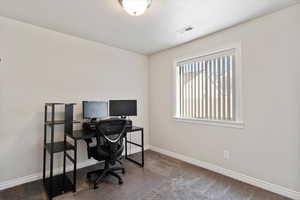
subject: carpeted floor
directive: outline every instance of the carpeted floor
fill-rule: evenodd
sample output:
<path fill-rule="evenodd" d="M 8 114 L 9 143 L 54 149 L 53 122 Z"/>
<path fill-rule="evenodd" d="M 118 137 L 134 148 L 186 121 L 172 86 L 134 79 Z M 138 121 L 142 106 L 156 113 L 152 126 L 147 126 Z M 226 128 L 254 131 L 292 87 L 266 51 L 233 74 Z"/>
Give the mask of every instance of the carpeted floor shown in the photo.
<path fill-rule="evenodd" d="M 289 199 L 275 194 L 235 180 L 195 166 L 186 163 L 151 151 L 145 151 L 145 168 L 141 168 L 130 162 L 126 161 L 123 163 L 126 169 L 126 173 L 123 177 L 124 185 L 118 185 L 117 180 L 112 177 L 108 177 L 104 182 L 100 184 L 97 190 L 92 189 L 92 187 L 87 181 L 85 177 L 87 171 L 99 168 L 100 166 L 93 166 L 78 170 L 78 184 L 76 193 L 68 193 L 55 198 L 55 200 L 147 200 L 287 200 Z M 47 200 L 41 181 L 36 181 L 6 190 L 0 192 L 0 200 Z"/>

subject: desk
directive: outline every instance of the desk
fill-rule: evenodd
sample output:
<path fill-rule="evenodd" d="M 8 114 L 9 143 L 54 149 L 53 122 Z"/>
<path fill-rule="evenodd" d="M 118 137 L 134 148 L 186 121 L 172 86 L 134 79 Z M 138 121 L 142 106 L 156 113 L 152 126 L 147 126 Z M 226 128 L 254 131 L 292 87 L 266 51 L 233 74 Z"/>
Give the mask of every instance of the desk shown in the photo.
<path fill-rule="evenodd" d="M 142 167 L 144 167 L 144 129 L 141 127 L 132 126 L 130 129 L 129 127 L 127 131 L 126 129 L 125 144 L 125 159 L 126 159 Z M 76 192 L 76 185 L 77 163 L 77 142 L 80 140 L 91 139 L 95 137 L 96 136 L 96 132 L 94 131 L 80 130 L 74 130 L 72 136 L 71 134 L 67 134 L 67 136 L 74 140 L 74 158 L 73 158 L 68 154 L 66 152 L 66 155 L 74 164 L 73 178 L 74 188 L 74 192 Z M 128 144 L 134 145 L 140 147 L 142 150 L 142 162 L 140 163 L 128 157 L 127 148 Z M 140 132 L 141 136 L 141 144 L 138 144 L 131 141 L 127 138 L 128 133 L 132 133 L 135 132 Z"/>

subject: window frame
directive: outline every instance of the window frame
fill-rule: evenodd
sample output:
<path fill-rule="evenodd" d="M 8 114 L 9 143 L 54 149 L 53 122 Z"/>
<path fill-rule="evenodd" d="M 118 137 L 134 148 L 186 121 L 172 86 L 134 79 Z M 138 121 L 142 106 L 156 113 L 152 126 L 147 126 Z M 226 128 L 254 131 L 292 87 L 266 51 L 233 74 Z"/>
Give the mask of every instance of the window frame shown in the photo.
<path fill-rule="evenodd" d="M 243 114 L 242 87 L 242 47 L 241 42 L 236 42 L 238 43 L 234 43 L 218 48 L 214 48 L 214 50 L 210 50 L 191 55 L 178 57 L 174 59 L 172 77 L 173 75 L 173 80 L 172 84 L 173 88 L 172 102 L 173 110 L 172 116 L 177 122 L 192 123 L 200 124 L 205 125 L 217 126 L 237 128 L 244 128 Z M 235 121 L 219 120 L 212 120 L 196 118 L 192 118 L 180 117 L 177 112 L 178 111 L 179 103 L 178 86 L 179 88 L 178 77 L 176 71 L 177 71 L 178 63 L 181 62 L 201 57 L 205 57 L 225 51 L 232 50 L 233 48 L 235 51 L 235 75 L 234 79 L 235 85 L 235 114 L 236 118 Z"/>

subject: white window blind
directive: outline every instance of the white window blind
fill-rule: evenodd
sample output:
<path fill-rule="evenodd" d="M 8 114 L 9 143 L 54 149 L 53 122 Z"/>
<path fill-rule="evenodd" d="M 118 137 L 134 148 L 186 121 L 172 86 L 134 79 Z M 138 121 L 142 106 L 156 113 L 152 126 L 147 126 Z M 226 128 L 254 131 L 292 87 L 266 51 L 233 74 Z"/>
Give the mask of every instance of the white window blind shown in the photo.
<path fill-rule="evenodd" d="M 235 49 L 231 49 L 182 61 L 176 63 L 176 117 L 183 118 L 223 121 L 236 121 L 235 108 L 235 66 L 236 60 Z"/>

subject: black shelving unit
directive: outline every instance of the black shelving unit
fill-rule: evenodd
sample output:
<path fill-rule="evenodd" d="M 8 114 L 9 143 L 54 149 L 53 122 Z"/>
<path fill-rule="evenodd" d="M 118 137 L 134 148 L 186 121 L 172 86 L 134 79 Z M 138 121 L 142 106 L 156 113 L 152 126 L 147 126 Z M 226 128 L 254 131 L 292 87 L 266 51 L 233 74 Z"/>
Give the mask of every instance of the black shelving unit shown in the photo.
<path fill-rule="evenodd" d="M 75 187 L 76 181 L 74 177 L 72 182 L 66 174 L 66 157 L 74 164 L 74 169 L 76 169 L 76 151 L 77 145 L 70 144 L 67 140 L 66 134 L 64 132 L 64 141 L 55 141 L 54 137 L 55 131 L 55 125 L 61 125 L 65 124 L 65 120 L 55 120 L 55 112 L 57 106 L 65 106 L 65 103 L 45 103 L 44 114 L 44 138 L 43 161 L 43 180 L 44 186 L 50 200 L 54 197 L 73 190 L 75 193 Z M 53 171 L 54 153 L 64 152 L 63 170 L 62 174 L 54 176 Z M 50 173 L 49 177 L 46 177 L 46 163 L 47 151 L 50 156 Z M 70 151 L 68 150 L 73 150 L 75 159 L 74 159 L 65 151 Z M 48 131 L 50 128 L 50 142 L 47 141 Z M 51 118 L 52 119 L 48 119 L 48 113 L 50 108 Z M 72 106 L 72 115 L 73 113 L 73 104 L 68 104 Z M 78 121 L 72 121 L 74 123 L 78 123 Z"/>

